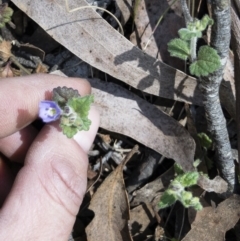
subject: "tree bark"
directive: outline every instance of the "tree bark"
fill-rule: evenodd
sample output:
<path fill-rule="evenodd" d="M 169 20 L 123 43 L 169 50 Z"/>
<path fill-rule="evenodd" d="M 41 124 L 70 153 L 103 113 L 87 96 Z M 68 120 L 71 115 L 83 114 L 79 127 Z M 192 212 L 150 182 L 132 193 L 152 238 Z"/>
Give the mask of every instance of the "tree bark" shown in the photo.
<path fill-rule="evenodd" d="M 219 89 L 221 82 L 223 78 L 223 71 L 228 57 L 230 40 L 231 26 L 231 21 L 230 2 L 227 0 L 211 0 L 212 10 L 212 17 L 214 20 L 214 25 L 212 26 L 211 45 L 214 49 L 216 49 L 220 57 L 221 62 L 221 66 L 218 70 L 206 77 L 200 79 L 200 84 L 199 86 L 202 92 L 203 96 L 203 102 L 206 114 L 207 124 L 208 122 L 208 128 L 216 145 L 217 160 L 217 164 L 221 173 L 223 178 L 228 182 L 229 186 L 229 191 L 233 191 L 234 186 L 235 182 L 235 169 L 232 154 L 229 138 L 226 125 L 226 121 L 224 117 L 220 103 L 219 94 Z"/>

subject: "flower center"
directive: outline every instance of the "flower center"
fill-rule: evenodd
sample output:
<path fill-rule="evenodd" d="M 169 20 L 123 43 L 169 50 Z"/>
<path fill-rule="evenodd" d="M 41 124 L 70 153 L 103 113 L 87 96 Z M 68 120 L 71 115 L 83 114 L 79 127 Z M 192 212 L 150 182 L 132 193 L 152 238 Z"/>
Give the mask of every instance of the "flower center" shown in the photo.
<path fill-rule="evenodd" d="M 51 107 L 46 109 L 47 113 L 47 115 L 51 117 L 55 116 L 56 112 L 56 109 Z"/>

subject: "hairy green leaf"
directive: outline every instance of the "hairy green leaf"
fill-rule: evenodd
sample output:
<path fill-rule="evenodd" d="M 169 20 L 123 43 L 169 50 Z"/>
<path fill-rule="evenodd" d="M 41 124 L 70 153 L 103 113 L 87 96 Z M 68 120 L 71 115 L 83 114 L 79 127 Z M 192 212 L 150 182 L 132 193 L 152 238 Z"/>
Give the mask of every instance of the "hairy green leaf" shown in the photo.
<path fill-rule="evenodd" d="M 160 209 L 161 209 L 171 206 L 173 204 L 177 201 L 177 197 L 174 192 L 175 191 L 169 190 L 171 189 L 167 189 L 163 194 L 161 197 L 159 204 Z"/>
<path fill-rule="evenodd" d="M 73 109 L 81 118 L 87 117 L 90 109 L 91 104 L 94 102 L 94 96 L 92 95 L 88 95 L 83 97 L 77 97 L 79 98 L 74 97 L 69 100 L 68 99 L 67 105 Z"/>
<path fill-rule="evenodd" d="M 75 126 L 68 126 L 60 124 L 60 126 L 62 130 L 64 135 L 65 135 L 69 138 L 71 138 L 78 132 L 78 128 Z"/>
<path fill-rule="evenodd" d="M 218 55 L 216 50 L 208 46 L 202 46 L 199 51 L 197 60 L 190 65 L 190 73 L 198 77 L 202 76 L 206 76 L 215 71 L 220 67 L 221 63 L 220 64 L 220 59 Z"/>
<path fill-rule="evenodd" d="M 204 16 L 201 20 L 197 21 L 196 28 L 198 31 L 204 31 L 207 27 L 209 25 L 213 25 L 214 22 L 213 19 L 211 19 L 208 15 L 204 15 Z"/>
<path fill-rule="evenodd" d="M 176 38 L 172 40 L 168 43 L 168 51 L 169 51 L 171 56 L 177 57 L 184 60 L 187 60 L 190 54 L 190 50 L 189 43 L 179 38 Z"/>
<path fill-rule="evenodd" d="M 201 160 L 200 159 L 196 159 L 193 164 L 194 167 L 197 168 L 201 162 Z"/>
<path fill-rule="evenodd" d="M 190 206 L 192 206 L 195 210 L 200 211 L 198 210 L 202 210 L 203 207 L 202 206 L 198 197 L 193 197 L 191 200 Z"/>
<path fill-rule="evenodd" d="M 188 172 L 182 175 L 177 176 L 175 179 L 176 180 L 180 182 L 183 187 L 189 187 L 197 184 L 197 183 L 199 177 L 199 173 L 197 172 Z"/>
<path fill-rule="evenodd" d="M 197 32 L 197 31 L 201 32 L 205 30 L 206 29 L 208 25 L 213 25 L 214 22 L 213 19 L 211 19 L 208 15 L 204 15 L 204 16 L 201 20 L 195 19 L 191 22 L 188 23 L 187 28 L 190 31 Z"/>
<path fill-rule="evenodd" d="M 74 97 L 68 100 L 66 105 L 63 111 L 63 113 L 60 120 L 60 128 L 61 126 L 63 132 L 68 138 L 72 138 L 77 132 L 83 130 L 88 131 L 90 127 L 91 123 L 91 121 L 88 117 L 89 112 L 91 104 L 93 103 L 94 99 L 93 95 L 87 95 L 89 96 L 79 97 Z"/>
<path fill-rule="evenodd" d="M 202 32 L 200 31 L 192 31 L 186 28 L 183 28 L 179 30 L 178 33 L 181 39 L 183 40 L 190 41 L 192 38 L 196 37 L 198 38 L 202 37 Z"/>
<path fill-rule="evenodd" d="M 174 170 L 177 175 L 185 174 L 184 173 L 184 172 L 181 166 L 182 165 L 177 164 L 179 163 L 174 163 Z"/>
<path fill-rule="evenodd" d="M 212 144 L 212 140 L 211 139 L 207 134 L 203 133 L 198 133 L 198 137 L 200 141 L 202 147 L 205 147 L 207 149 L 211 148 Z"/>

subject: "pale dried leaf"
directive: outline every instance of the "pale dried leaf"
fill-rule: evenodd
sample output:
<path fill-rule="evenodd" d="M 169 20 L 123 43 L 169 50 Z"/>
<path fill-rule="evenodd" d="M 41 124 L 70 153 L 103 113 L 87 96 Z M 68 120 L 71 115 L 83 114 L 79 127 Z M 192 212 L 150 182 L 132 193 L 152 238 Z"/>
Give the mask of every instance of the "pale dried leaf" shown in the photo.
<path fill-rule="evenodd" d="M 201 175 L 199 178 L 198 182 L 197 184 L 203 189 L 209 192 L 223 193 L 227 191 L 228 186 L 227 182 L 223 180 L 220 176 L 216 176 L 214 179 L 210 180 L 210 179 L 206 177 Z"/>
<path fill-rule="evenodd" d="M 197 82 L 195 78 L 191 77 L 180 71 L 179 71 L 144 53 L 130 42 L 114 29 L 92 9 L 85 9 L 78 12 L 67 13 L 64 0 L 55 1 L 41 0 L 43 1 L 12 0 L 16 5 L 44 29 L 57 41 L 67 48 L 73 53 L 89 64 L 134 87 L 149 93 L 170 99 L 175 99 L 199 105 L 202 105 L 202 99 L 201 94 L 197 87 Z M 87 5 L 84 0 L 72 0 L 70 9 Z"/>
<path fill-rule="evenodd" d="M 95 214 L 95 216 L 91 223 L 86 227 L 87 240 L 90 241 L 102 240 L 107 241 L 132 241 L 128 227 L 129 214 L 129 210 L 128 201 L 125 189 L 123 177 L 123 168 L 126 163 L 130 157 L 129 155 L 113 172 L 108 175 L 108 176 L 97 190 L 92 199 L 89 207 Z M 135 153 L 139 147 L 135 146 L 130 155 Z"/>
<path fill-rule="evenodd" d="M 118 18 L 118 15 L 120 15 L 120 19 L 122 24 L 125 25 L 128 20 L 131 14 L 131 7 L 132 1 L 130 0 L 115 0 L 114 3 L 115 1 L 116 12 L 115 14 Z"/>
<path fill-rule="evenodd" d="M 235 195 L 220 203 L 216 209 L 212 208 L 211 211 L 208 208 L 207 212 L 198 219 L 192 224 L 192 228 L 182 241 L 201 241 L 205 240 L 210 241 L 216 241 L 225 240 L 225 234 L 229 229 L 233 228 L 239 219 L 240 215 L 240 196 Z M 201 212 L 203 211 L 198 211 Z"/>
<path fill-rule="evenodd" d="M 173 159 L 181 165 L 185 171 L 192 170 L 193 166 L 192 165 L 194 158 L 195 144 L 192 138 L 186 130 L 175 120 L 164 113 L 156 107 L 127 90 L 115 84 L 101 81 L 97 79 L 88 79 L 93 88 L 93 93 L 95 96 L 95 101 L 100 113 L 100 126 L 111 131 L 123 134 L 132 138 L 154 150 L 166 157 Z"/>

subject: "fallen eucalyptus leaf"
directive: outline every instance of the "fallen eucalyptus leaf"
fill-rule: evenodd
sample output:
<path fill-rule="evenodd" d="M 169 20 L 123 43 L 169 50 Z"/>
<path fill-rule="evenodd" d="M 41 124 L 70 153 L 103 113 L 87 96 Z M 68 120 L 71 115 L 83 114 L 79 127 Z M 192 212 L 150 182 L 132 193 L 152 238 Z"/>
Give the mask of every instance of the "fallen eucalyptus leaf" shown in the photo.
<path fill-rule="evenodd" d="M 177 70 L 150 56 L 136 47 L 123 36 L 114 29 L 97 13 L 91 9 L 86 9 L 71 13 L 67 12 L 64 0 L 54 1 L 43 0 L 41 1 L 13 0 L 13 3 L 18 7 L 43 28 L 50 35 L 73 53 L 92 66 L 132 86 L 148 93 L 170 99 L 175 99 L 181 101 L 202 105 L 202 100 L 201 93 L 197 87 L 197 82 L 195 78 L 189 76 L 182 72 Z M 88 5 L 84 0 L 71 0 L 69 8 L 72 9 L 82 6 Z"/>
<path fill-rule="evenodd" d="M 193 169 L 194 151 L 195 153 L 195 144 L 192 138 L 186 130 L 175 120 L 164 113 L 156 107 L 127 90 L 115 84 L 101 81 L 97 79 L 88 79 L 93 88 L 92 92 L 95 97 L 95 101 L 100 113 L 100 126 L 105 129 L 125 135 L 130 137 L 158 152 L 164 156 L 175 160 L 179 164 L 180 164 L 185 171 L 189 171 Z"/>
<path fill-rule="evenodd" d="M 113 28 L 92 9 L 85 9 L 78 12 L 69 13 L 66 9 L 65 0 L 53 1 L 44 0 L 40 1 L 16 0 L 11 1 L 44 29 L 47 33 L 77 56 L 94 67 L 99 69 L 132 86 L 148 93 L 170 99 L 173 99 L 202 106 L 202 96 L 200 91 L 197 87 L 198 84 L 196 79 L 187 75 L 184 73 L 169 66 L 145 53 L 131 43 Z M 234 106 L 234 92 L 233 88 L 224 88 L 224 95 L 220 92 L 222 102 L 232 116 L 235 117 Z M 71 5 L 70 9 L 82 6 L 88 6 L 85 0 L 70 0 Z M 177 3 L 172 8 L 179 17 L 181 11 L 176 9 Z"/>

